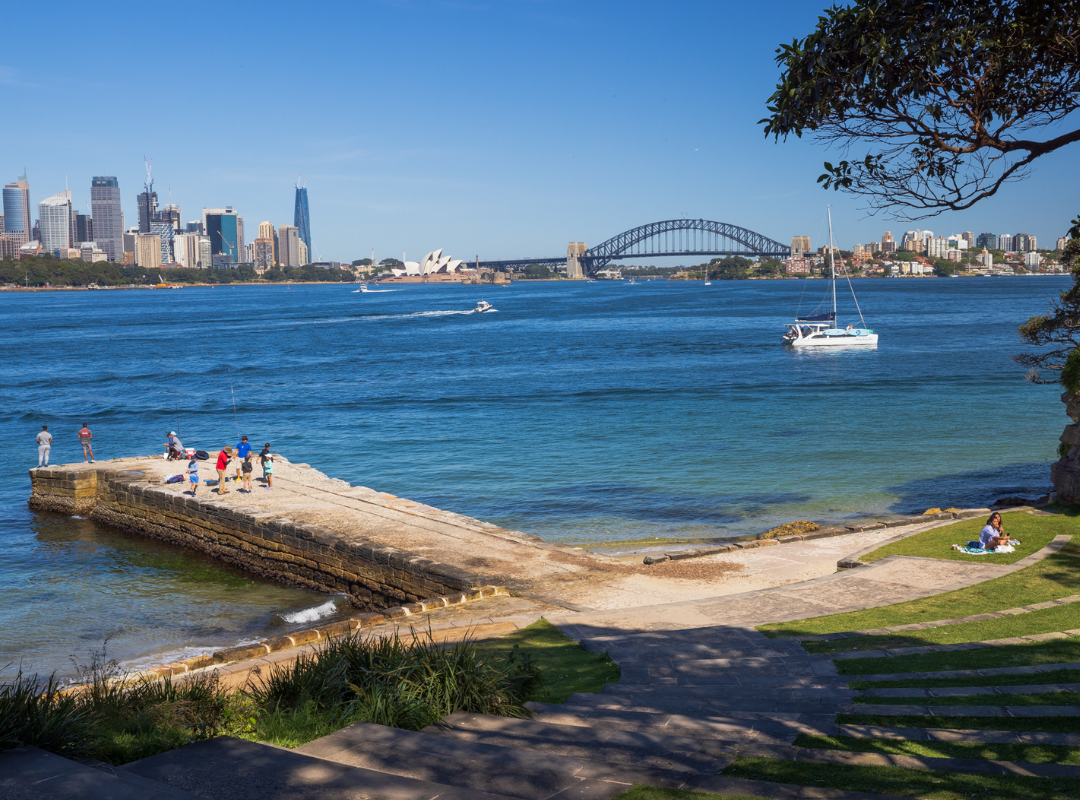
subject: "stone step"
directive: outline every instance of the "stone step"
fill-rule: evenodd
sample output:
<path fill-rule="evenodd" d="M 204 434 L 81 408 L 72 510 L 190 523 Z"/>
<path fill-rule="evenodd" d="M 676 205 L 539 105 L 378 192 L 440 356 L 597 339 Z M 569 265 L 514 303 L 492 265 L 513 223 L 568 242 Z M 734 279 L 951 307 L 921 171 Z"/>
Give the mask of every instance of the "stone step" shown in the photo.
<path fill-rule="evenodd" d="M 217 737 L 125 765 L 124 770 L 190 793 L 204 800 L 436 800 L 506 800 L 505 796 L 475 790 L 451 787 L 432 782 L 337 763 L 285 749 L 229 737 Z"/>
<path fill-rule="evenodd" d="M 617 684 L 606 684 L 596 696 L 609 695 L 624 697 L 639 697 L 643 696 L 705 699 L 736 695 L 746 697 L 789 696 L 785 693 L 826 694 L 830 692 L 842 693 L 846 696 L 856 696 L 859 690 L 849 689 L 846 681 L 838 678 L 814 676 L 810 678 L 773 679 L 763 682 L 751 681 L 742 683 L 734 681 L 724 689 L 719 689 L 715 686 L 676 686 L 651 683 L 637 684 L 624 681 Z"/>
<path fill-rule="evenodd" d="M 715 793 L 727 797 L 766 797 L 772 800 L 911 800 L 910 796 L 901 798 L 897 796 L 813 787 L 791 784 L 782 784 L 720 776 L 697 777 L 688 783 L 687 789 L 694 791 Z"/>
<path fill-rule="evenodd" d="M 973 717 L 1080 717 L 1080 706 L 1066 705 L 999 706 L 987 705 L 974 706 L 916 705 L 859 704 L 851 706 L 844 713 L 862 714 L 880 716 L 891 716 L 906 715 L 954 717 L 962 716 Z"/>
<path fill-rule="evenodd" d="M 1006 686 L 918 688 L 882 689 L 869 689 L 861 691 L 863 696 L 884 698 L 907 697 L 917 698 L 922 697 L 955 697 L 985 695 L 990 696 L 1008 694 L 1035 694 L 1059 692 L 1080 692 L 1080 683 L 1069 683 L 1065 684 L 1037 684 Z"/>
<path fill-rule="evenodd" d="M 7 800 L 197 800 L 195 795 L 118 769 L 93 767 L 32 747 L 24 747 L 0 753 L 0 798 Z"/>
<path fill-rule="evenodd" d="M 1030 675 L 1053 671 L 1069 669 L 1074 670 L 1080 670 L 1080 662 L 1069 662 L 1051 663 L 1027 666 L 990 668 L 967 670 L 955 670 L 931 672 L 897 673 L 879 673 L 859 675 L 845 675 L 845 681 L 879 681 L 912 680 L 955 678 L 972 678 L 1003 675 Z"/>
<path fill-rule="evenodd" d="M 651 697 L 647 695 L 633 695 L 623 696 L 603 694 L 597 695 L 576 694 L 567 699 L 567 704 L 579 707 L 591 707 L 601 709 L 617 709 L 663 713 L 697 714 L 702 713 L 726 713 L 742 711 L 790 711 L 800 713 L 833 713 L 841 706 L 848 706 L 857 694 L 853 691 L 844 695 L 829 694 L 813 698 L 775 696 L 771 697 L 744 697 L 740 693 L 735 696 L 710 699 L 667 697 Z"/>
<path fill-rule="evenodd" d="M 1080 747 L 1080 733 L 1066 733 L 978 730 L 943 729 L 935 728 L 909 728 L 840 724 L 830 733 L 821 732 L 816 735 L 834 735 L 858 738 L 873 738 L 900 739 L 912 741 L 934 741 L 960 743 L 991 744 L 1035 744 Z"/>
<path fill-rule="evenodd" d="M 507 747 L 524 747 L 549 753 L 566 754 L 624 764 L 642 764 L 691 772 L 714 771 L 713 764 L 722 761 L 738 744 L 750 741 L 761 741 L 772 744 L 787 744 L 794 740 L 794 734 L 776 738 L 757 730 L 743 729 L 726 732 L 714 737 L 698 737 L 625 730 L 608 726 L 594 727 L 513 719 L 459 711 L 426 730 L 439 735 Z"/>
<path fill-rule="evenodd" d="M 831 656 L 822 656 L 812 659 L 800 660 L 777 658 L 672 661 L 667 663 L 623 663 L 619 665 L 623 680 L 635 684 L 660 684 L 686 686 L 729 686 L 752 682 L 767 684 L 778 679 L 784 681 L 836 676 L 838 672 Z"/>
<path fill-rule="evenodd" d="M 809 657 L 806 651 L 796 643 L 785 644 L 782 640 L 774 640 L 780 643 L 774 646 L 751 647 L 743 646 L 721 646 L 699 645 L 683 648 L 675 648 L 668 646 L 627 646 L 608 649 L 607 654 L 618 663 L 643 662 L 660 662 L 698 660 L 723 660 L 729 662 L 737 659 L 778 658 L 803 660 Z"/>
<path fill-rule="evenodd" d="M 608 727 L 624 730 L 658 734 L 722 740 L 763 734 L 791 742 L 804 725 L 825 729 L 834 723 L 836 713 L 806 714 L 779 712 L 741 712 L 729 714 L 716 713 L 691 715 L 662 712 L 637 711 L 548 704 L 530 702 L 525 705 L 533 712 L 535 721 L 548 723 L 597 728 Z"/>
<path fill-rule="evenodd" d="M 612 797 L 639 783 L 674 789 L 683 785 L 688 776 L 705 771 L 712 775 L 730 763 L 734 758 L 700 753 L 651 752 L 640 746 L 631 754 L 603 744 L 583 755 L 584 748 L 537 749 L 519 737 L 504 737 L 505 743 L 482 741 L 475 737 L 453 735 L 453 721 L 460 713 L 423 732 L 406 731 L 364 723 L 356 724 L 297 748 L 297 752 L 343 764 L 476 791 L 494 793 L 524 800 L 540 800 L 553 797 Z M 523 722 L 494 716 L 490 719 L 507 723 Z M 605 760 L 605 756 L 619 758 L 620 763 Z"/>
<path fill-rule="evenodd" d="M 1003 761 L 972 758 L 925 757 L 918 756 L 856 752 L 788 746 L 770 746 L 748 745 L 739 751 L 741 756 L 838 765 L 889 767 L 918 770 L 927 770 L 976 774 L 1008 774 L 1038 777 L 1075 779 L 1080 777 L 1080 766 Z"/>

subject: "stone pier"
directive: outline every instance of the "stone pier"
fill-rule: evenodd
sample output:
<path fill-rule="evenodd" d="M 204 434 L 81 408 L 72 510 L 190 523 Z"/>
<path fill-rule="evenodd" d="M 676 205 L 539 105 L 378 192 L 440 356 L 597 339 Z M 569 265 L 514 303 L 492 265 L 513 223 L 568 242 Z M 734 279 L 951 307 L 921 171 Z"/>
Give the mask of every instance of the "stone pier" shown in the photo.
<path fill-rule="evenodd" d="M 328 477 L 305 464 L 293 464 L 277 454 L 273 489 L 257 480 L 251 493 L 240 493 L 238 483 L 228 482 L 224 496 L 204 482 L 216 478 L 213 461 L 203 462 L 198 495 L 189 496 L 186 483 L 165 483 L 170 475 L 183 473 L 187 464 L 154 458 L 136 458 L 29 470 L 33 489 L 29 504 L 37 510 L 81 515 L 128 532 L 167 541 L 202 552 L 248 572 L 286 584 L 326 593 L 345 593 L 357 608 L 376 609 L 497 585 L 571 609 L 573 603 L 560 602 L 562 588 L 622 566 L 575 548 L 546 544 L 539 538 Z"/>

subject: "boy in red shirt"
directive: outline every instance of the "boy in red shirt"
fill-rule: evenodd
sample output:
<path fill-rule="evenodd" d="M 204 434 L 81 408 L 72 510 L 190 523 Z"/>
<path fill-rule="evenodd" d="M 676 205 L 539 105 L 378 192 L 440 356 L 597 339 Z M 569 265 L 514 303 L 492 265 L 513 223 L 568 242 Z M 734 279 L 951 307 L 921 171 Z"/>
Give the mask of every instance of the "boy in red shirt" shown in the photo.
<path fill-rule="evenodd" d="M 86 423 L 83 423 L 82 428 L 78 433 L 78 437 L 83 449 L 84 455 L 84 462 L 94 463 L 94 456 L 92 448 L 92 444 L 93 434 L 88 428 Z"/>
<path fill-rule="evenodd" d="M 216 470 L 218 474 L 218 494 L 222 495 L 230 492 L 226 489 L 226 470 L 232 457 L 233 449 L 231 446 L 226 446 L 220 451 L 216 465 Z"/>

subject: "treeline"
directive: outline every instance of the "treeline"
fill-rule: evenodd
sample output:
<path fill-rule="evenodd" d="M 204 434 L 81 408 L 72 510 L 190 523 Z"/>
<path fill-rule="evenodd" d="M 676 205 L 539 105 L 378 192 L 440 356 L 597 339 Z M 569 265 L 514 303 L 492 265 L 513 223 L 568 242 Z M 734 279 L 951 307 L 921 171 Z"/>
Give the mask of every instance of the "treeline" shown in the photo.
<path fill-rule="evenodd" d="M 753 277 L 772 277 L 782 274 L 782 265 L 780 261 L 769 259 L 764 259 L 757 263 L 745 258 L 737 256 L 730 256 L 724 258 L 714 259 L 708 264 L 704 264 L 691 268 L 696 272 L 705 274 L 707 279 L 726 280 L 732 280 L 745 279 Z"/>
<path fill-rule="evenodd" d="M 273 268 L 260 277 L 251 265 L 240 265 L 234 269 L 197 269 L 175 268 L 148 269 L 105 262 L 92 263 L 57 259 L 49 255 L 22 260 L 4 259 L 0 264 L 0 284 L 28 285 L 35 288 L 47 285 L 58 287 L 84 287 L 94 283 L 100 286 L 115 286 L 157 284 L 162 277 L 167 283 L 186 284 L 226 284 L 240 282 L 350 282 L 355 279 L 351 270 L 332 270 L 313 266 Z"/>

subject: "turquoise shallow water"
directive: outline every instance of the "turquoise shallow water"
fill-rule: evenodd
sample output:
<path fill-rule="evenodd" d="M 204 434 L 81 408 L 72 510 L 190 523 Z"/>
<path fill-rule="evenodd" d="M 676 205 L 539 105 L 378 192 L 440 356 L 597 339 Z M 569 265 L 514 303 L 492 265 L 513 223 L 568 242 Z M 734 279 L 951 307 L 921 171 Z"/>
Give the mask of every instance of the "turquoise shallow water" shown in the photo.
<path fill-rule="evenodd" d="M 52 669 L 110 639 L 110 653 L 128 661 L 221 644 L 290 624 L 283 617 L 324 604 L 325 598 L 251 579 L 160 544 L 112 532 L 88 522 L 29 513 L 27 468 L 37 463 L 33 437 L 44 422 L 54 434 L 53 463 L 82 458 L 74 435 L 84 419 L 93 428 L 98 458 L 156 452 L 166 431 L 177 426 L 186 445 L 211 450 L 236 441 L 238 430 L 328 474 L 556 540 L 584 542 L 672 535 L 723 536 L 759 531 L 792 519 L 834 520 L 941 505 L 982 505 L 1004 494 L 1044 492 L 1064 414 L 1055 387 L 1029 385 L 1009 357 L 1021 348 L 1014 329 L 1067 285 L 1067 278 L 857 280 L 860 302 L 882 345 L 863 352 L 794 352 L 779 345 L 784 325 L 800 304 L 809 311 L 825 289 L 824 282 L 781 282 L 516 284 L 509 288 L 398 285 L 392 293 L 357 294 L 352 285 L 0 294 L 7 346 L 0 355 L 0 448 L 8 467 L 0 477 L 0 662 Z M 466 314 L 482 296 L 496 305 L 497 314 Z"/>

